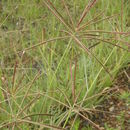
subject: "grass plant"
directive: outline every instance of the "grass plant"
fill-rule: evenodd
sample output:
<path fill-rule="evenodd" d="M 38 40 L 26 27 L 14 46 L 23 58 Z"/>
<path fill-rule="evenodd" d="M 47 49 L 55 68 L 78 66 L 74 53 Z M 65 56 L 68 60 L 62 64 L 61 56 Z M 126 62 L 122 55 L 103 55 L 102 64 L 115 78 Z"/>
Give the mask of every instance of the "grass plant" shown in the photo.
<path fill-rule="evenodd" d="M 63 129 L 78 130 L 80 124 L 84 119 L 88 124 L 82 129 L 90 129 L 94 128 L 101 130 L 101 128 L 94 122 L 91 119 L 88 115 L 91 115 L 92 110 L 104 99 L 107 92 L 115 88 L 109 88 L 113 83 L 115 77 L 121 68 L 125 66 L 130 62 L 129 43 L 130 30 L 129 29 L 129 16 L 128 5 L 130 4 L 128 0 L 83 0 L 79 2 L 79 0 L 2 0 L 0 3 L 0 53 L 0 65 L 1 63 L 0 75 L 1 79 L 0 84 L 0 129 L 4 130 L 9 129 L 16 130 L 20 129 L 27 130 L 33 129 L 35 130 L 50 129 L 54 130 L 55 129 L 59 130 Z"/>

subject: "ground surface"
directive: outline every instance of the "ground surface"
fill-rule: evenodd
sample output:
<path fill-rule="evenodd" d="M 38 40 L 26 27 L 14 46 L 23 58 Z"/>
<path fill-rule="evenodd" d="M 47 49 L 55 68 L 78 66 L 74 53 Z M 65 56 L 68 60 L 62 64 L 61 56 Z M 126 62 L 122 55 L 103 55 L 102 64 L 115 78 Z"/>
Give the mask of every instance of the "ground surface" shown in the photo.
<path fill-rule="evenodd" d="M 126 68 L 128 69 L 123 69 L 119 74 L 116 80 L 114 85 L 113 86 L 114 90 L 110 91 L 108 95 L 108 98 L 104 100 L 99 108 L 96 108 L 102 112 L 95 112 L 93 116 L 93 121 L 95 121 L 95 123 L 99 124 L 101 128 L 102 127 L 108 129 L 108 128 L 112 130 L 130 130 L 130 67 Z"/>

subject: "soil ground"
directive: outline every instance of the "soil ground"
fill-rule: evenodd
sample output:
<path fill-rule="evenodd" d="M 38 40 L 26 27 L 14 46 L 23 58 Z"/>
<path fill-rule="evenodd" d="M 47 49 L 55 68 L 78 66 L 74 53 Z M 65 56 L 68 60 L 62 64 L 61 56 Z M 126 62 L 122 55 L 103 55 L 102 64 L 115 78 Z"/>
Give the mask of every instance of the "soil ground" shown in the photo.
<path fill-rule="evenodd" d="M 109 92 L 108 97 L 102 102 L 100 107 L 97 109 L 102 111 L 98 112 L 95 112 L 93 116 L 92 120 L 101 127 L 106 130 L 106 129 L 111 130 L 130 130 L 130 65 L 127 69 L 123 69 L 118 75 L 116 80 L 113 86 L 113 87 L 117 88 Z"/>

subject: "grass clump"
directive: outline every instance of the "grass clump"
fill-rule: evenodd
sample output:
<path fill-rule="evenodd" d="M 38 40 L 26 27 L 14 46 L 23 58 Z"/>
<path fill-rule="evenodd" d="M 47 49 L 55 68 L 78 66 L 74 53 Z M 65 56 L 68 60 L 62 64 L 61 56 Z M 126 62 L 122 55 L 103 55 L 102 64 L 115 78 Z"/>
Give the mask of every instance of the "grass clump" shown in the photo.
<path fill-rule="evenodd" d="M 2 13 L 0 23 L 0 34 L 1 42 L 0 46 L 1 50 L 0 55 L 1 68 L 0 72 L 1 76 L 0 89 L 1 87 L 0 94 L 1 99 L 0 106 L 0 111 L 1 115 L 0 120 L 0 128 L 3 129 L 9 128 L 14 129 L 78 129 L 81 121 L 86 120 L 88 124 L 100 130 L 101 128 L 87 116 L 91 113 L 91 109 L 95 108 L 103 99 L 113 81 L 113 80 L 117 73 L 123 66 L 127 65 L 129 56 L 128 49 L 129 43 L 129 29 L 126 22 L 128 15 L 127 9 L 128 1 L 125 2 L 121 1 L 103 1 L 99 0 L 85 1 L 72 0 L 68 1 L 63 0 L 59 1 L 43 0 L 32 0 L 12 1 L 8 0 L 1 2 L 1 11 Z"/>

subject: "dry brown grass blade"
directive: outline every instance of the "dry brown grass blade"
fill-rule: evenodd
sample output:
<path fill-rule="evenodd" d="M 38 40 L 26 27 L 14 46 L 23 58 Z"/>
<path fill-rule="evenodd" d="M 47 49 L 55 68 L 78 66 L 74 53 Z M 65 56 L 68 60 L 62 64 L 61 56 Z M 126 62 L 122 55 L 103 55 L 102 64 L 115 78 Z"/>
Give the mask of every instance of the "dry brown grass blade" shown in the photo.
<path fill-rule="evenodd" d="M 98 40 L 111 45 L 114 46 L 115 46 L 126 51 L 128 51 L 128 50 L 124 48 L 119 45 L 113 43 L 107 40 L 102 39 L 98 38 L 95 37 L 94 39 Z"/>
<path fill-rule="evenodd" d="M 0 125 L 0 129 L 2 129 L 6 127 L 10 127 L 11 128 L 14 124 L 14 122 L 17 126 L 19 124 L 20 127 L 20 124 L 26 123 L 34 125 L 40 126 L 44 128 L 56 130 L 66 130 L 64 129 L 63 128 L 51 125 L 44 124 L 32 121 L 24 119 L 17 119 L 17 120 L 9 122 L 4 122 L 1 124 Z"/>
<path fill-rule="evenodd" d="M 112 40 L 117 41 L 121 43 L 123 43 L 123 45 L 129 46 L 130 44 L 129 42 L 122 40 L 121 40 L 117 38 L 110 38 L 112 39 L 109 38 L 108 40 Z"/>
<path fill-rule="evenodd" d="M 66 11 L 71 23 L 73 29 L 75 30 L 74 21 L 73 23 L 72 17 L 67 6 L 66 2 L 63 0 L 62 1 L 62 2 L 64 6 Z"/>
<path fill-rule="evenodd" d="M 113 14 L 115 15 L 108 16 L 102 19 L 100 19 L 87 25 L 88 26 L 93 24 L 97 24 L 99 22 L 111 19 L 115 17 L 119 16 L 119 14 Z"/>
<path fill-rule="evenodd" d="M 109 111 L 101 110 L 100 110 L 96 108 L 90 109 L 91 112 L 98 112 L 105 113 L 113 115 L 117 114 Z M 84 108 L 83 107 L 83 109 L 84 109 Z"/>
<path fill-rule="evenodd" d="M 84 112 L 92 114 L 94 112 L 98 112 L 105 113 L 109 114 L 114 115 L 115 113 L 109 111 L 101 110 L 100 110 L 96 108 L 87 108 L 81 107 L 77 105 L 75 106 L 81 111 L 79 112 Z"/>
<path fill-rule="evenodd" d="M 31 121 L 23 119 L 18 119 L 18 122 L 27 123 L 34 125 L 37 125 L 42 127 L 45 128 L 56 130 L 66 130 L 60 127 L 54 126 L 52 125 L 42 124 L 38 122 Z"/>
<path fill-rule="evenodd" d="M 98 30 L 88 30 L 84 31 L 81 31 L 81 33 L 87 33 L 96 32 L 94 33 L 98 32 L 96 33 L 102 33 L 115 34 L 124 35 L 128 35 L 129 37 L 130 33 L 130 32 L 122 32 L 112 31 Z"/>
<path fill-rule="evenodd" d="M 54 14 L 55 17 L 61 21 L 61 23 L 63 23 L 63 25 L 70 31 L 72 31 L 70 26 L 65 22 L 65 20 L 61 17 L 60 13 L 56 9 L 53 4 L 50 2 L 51 5 L 52 6 L 52 8 L 50 6 L 45 0 L 43 2 L 48 8 L 52 12 L 52 14 Z M 52 9 L 52 8 L 54 8 Z M 54 10 L 53 10 L 54 9 Z"/>
<path fill-rule="evenodd" d="M 96 4 L 97 0 L 93 0 L 91 3 L 91 0 L 90 0 L 88 4 L 85 8 L 81 16 L 77 25 L 77 27 L 78 29 L 80 25 L 83 20 L 92 7 Z"/>
<path fill-rule="evenodd" d="M 79 28 L 77 28 L 77 31 L 79 31 L 86 27 L 87 25 L 94 21 L 104 13 L 104 10 L 101 12 L 92 19 L 83 24 L 84 25 L 79 26 Z"/>
<path fill-rule="evenodd" d="M 78 31 L 80 28 L 80 30 L 84 29 L 89 26 L 94 24 L 98 24 L 96 23 L 103 21 L 114 18 L 115 17 L 119 16 L 119 14 L 114 14 L 116 15 L 109 16 L 102 19 L 101 19 L 94 21 L 89 21 L 85 24 L 80 27 L 79 27 Z"/>
<path fill-rule="evenodd" d="M 30 47 L 26 48 L 22 51 L 16 52 L 19 53 L 24 52 L 25 54 L 25 52 L 35 48 L 44 44 L 49 43 L 47 42 L 52 42 L 57 40 L 61 40 L 69 38 L 71 36 L 62 36 L 64 37 L 59 37 L 47 40 L 38 44 L 34 45 Z"/>
<path fill-rule="evenodd" d="M 91 49 L 96 46 L 100 44 L 100 42 L 98 42 L 88 48 L 89 49 Z"/>
<path fill-rule="evenodd" d="M 28 94 L 28 97 L 31 97 L 38 94 L 36 93 L 32 93 L 34 94 Z M 21 96 L 16 96 L 15 99 L 21 98 L 25 95 L 19 95 Z M 0 103 L 0 106 L 3 102 L 4 104 L 7 100 L 6 98 L 6 100 L 2 100 Z M 15 97 L 10 97 L 8 100 L 11 100 L 16 101 L 12 99 Z M 18 106 L 18 105 L 17 104 L 17 106 Z M 21 109 L 21 108 L 20 107 L 20 109 Z"/>
<path fill-rule="evenodd" d="M 89 39 L 89 38 L 93 39 L 104 42 L 105 43 L 109 44 L 113 46 L 115 46 L 126 51 L 130 51 L 128 49 L 124 48 L 121 46 L 117 44 L 115 43 L 117 43 L 119 42 L 114 43 L 116 44 L 113 43 L 108 40 L 113 40 L 111 39 L 107 40 L 109 39 L 105 40 L 107 39 L 103 39 L 95 37 L 85 36 L 87 37 L 82 37 L 82 39 Z M 117 40 L 115 39 L 114 39 L 115 41 Z"/>
<path fill-rule="evenodd" d="M 32 114 L 22 117 L 22 119 L 29 118 L 27 117 L 39 116 L 46 116 L 51 117 L 55 115 L 49 114 L 37 113 L 33 113 L 35 114 Z"/>
<path fill-rule="evenodd" d="M 75 35 L 76 36 L 80 38 L 80 36 L 86 35 L 85 36 L 87 35 L 88 36 L 100 36 L 97 34 L 89 33 L 88 34 L 86 30 L 86 32 L 82 31 L 84 32 L 76 32 Z M 68 32 L 67 34 L 64 30 L 60 30 L 60 32 L 62 32 L 66 34 L 65 36 L 68 36 Z"/>
<path fill-rule="evenodd" d="M 51 1 L 49 0 L 47 0 L 49 4 L 48 5 L 50 4 L 54 10 L 63 20 L 64 21 L 65 21 L 63 17 L 58 11 Z M 47 3 L 47 2 L 46 1 L 46 3 Z"/>

